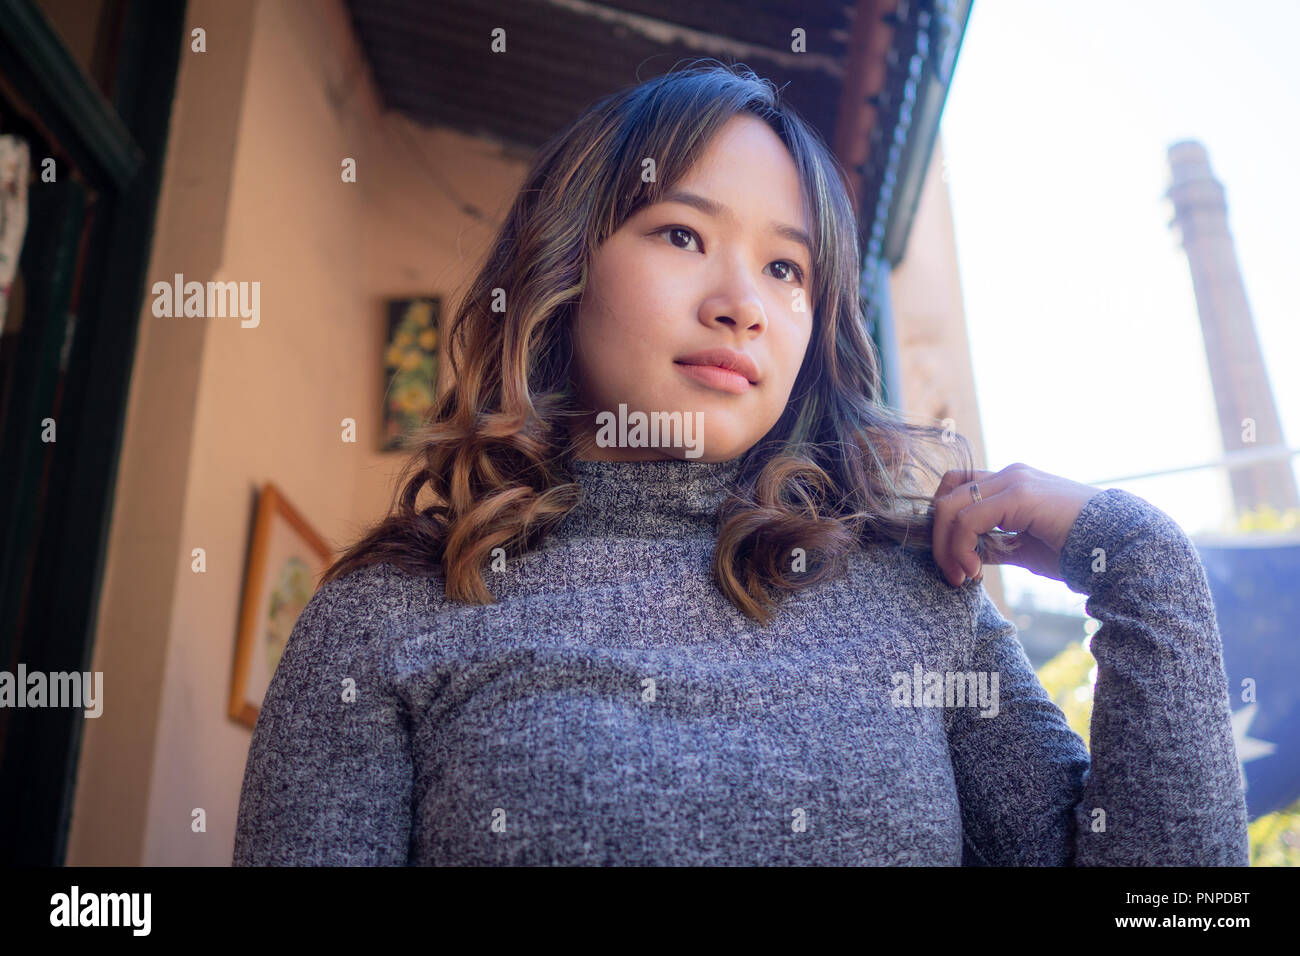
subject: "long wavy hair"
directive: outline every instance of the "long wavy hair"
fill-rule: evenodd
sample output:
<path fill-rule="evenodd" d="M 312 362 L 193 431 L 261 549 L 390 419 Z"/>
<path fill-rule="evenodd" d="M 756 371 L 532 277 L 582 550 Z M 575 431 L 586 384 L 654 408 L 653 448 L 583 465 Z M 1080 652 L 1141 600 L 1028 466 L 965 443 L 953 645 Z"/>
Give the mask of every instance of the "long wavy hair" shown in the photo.
<path fill-rule="evenodd" d="M 484 261 L 453 314 L 446 341 L 454 379 L 407 445 L 414 450 L 398 478 L 388 514 L 341 555 L 321 578 L 323 584 L 368 564 L 387 563 L 419 576 L 443 575 L 446 598 L 458 602 L 493 603 L 482 575 L 495 548 L 517 556 L 538 546 L 582 498 L 568 466 L 580 444 L 570 424 L 594 413 L 580 404 L 571 374 L 573 325 L 594 250 L 640 208 L 655 202 L 689 170 L 725 122 L 743 112 L 760 118 L 781 138 L 793 158 L 813 223 L 813 334 L 785 411 L 770 431 L 743 455 L 735 485 L 721 506 L 712 570 L 716 585 L 743 614 L 765 625 L 785 592 L 813 586 L 843 573 L 848 552 L 875 540 L 923 552 L 932 544 L 932 496 L 946 470 L 971 472 L 973 455 L 967 438 L 940 426 L 913 422 L 880 401 L 880 366 L 861 311 L 857 223 L 842 169 L 815 130 L 780 100 L 776 86 L 747 69 L 707 60 L 604 97 L 541 147 Z M 995 533 L 981 537 L 981 553 L 1008 554 L 1013 541 Z M 643 157 L 654 157 L 658 176 L 647 183 L 641 175 Z M 793 549 L 803 548 L 806 567 L 794 571 Z"/>

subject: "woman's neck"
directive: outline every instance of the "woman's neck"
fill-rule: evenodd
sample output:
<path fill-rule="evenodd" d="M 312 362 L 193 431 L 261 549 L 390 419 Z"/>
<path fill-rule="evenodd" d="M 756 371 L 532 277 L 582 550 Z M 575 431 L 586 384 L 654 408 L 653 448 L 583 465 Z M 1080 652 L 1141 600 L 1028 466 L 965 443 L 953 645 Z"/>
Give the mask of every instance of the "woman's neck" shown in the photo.
<path fill-rule="evenodd" d="M 741 458 L 718 462 L 662 458 L 640 462 L 576 458 L 569 465 L 575 481 L 583 489 L 583 498 L 554 532 L 554 537 L 601 536 L 655 538 L 717 533 L 717 512 L 739 474 Z"/>

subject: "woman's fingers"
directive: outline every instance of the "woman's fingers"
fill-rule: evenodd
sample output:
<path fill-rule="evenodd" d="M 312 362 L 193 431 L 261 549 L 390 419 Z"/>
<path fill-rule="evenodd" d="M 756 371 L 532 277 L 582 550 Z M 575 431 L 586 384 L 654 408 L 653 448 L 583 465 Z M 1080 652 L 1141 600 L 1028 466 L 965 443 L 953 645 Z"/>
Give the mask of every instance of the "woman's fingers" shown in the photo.
<path fill-rule="evenodd" d="M 974 481 L 961 481 L 961 472 L 946 473 L 934 501 L 934 553 L 936 562 L 953 586 L 960 586 L 964 577 L 978 578 L 984 562 L 976 551 L 980 537 L 998 529 L 1017 534 L 1018 540 L 1009 562 L 1038 574 L 1060 580 L 1060 556 L 1070 532 L 1084 505 L 1102 489 L 1041 472 L 1017 462 L 998 473 L 974 472 Z M 971 493 L 971 483 L 979 483 L 980 500 L 976 501 Z"/>
<path fill-rule="evenodd" d="M 969 554 L 977 565 L 975 573 L 967 573 L 974 578 L 982 566 L 982 561 L 975 552 L 980 536 L 997 528 L 1017 532 L 1024 523 L 1019 512 L 1024 497 L 1020 492 L 1024 486 L 1013 484 L 1000 491 L 983 497 L 979 503 L 972 502 L 958 509 L 950 525 L 949 548 L 955 556 L 965 556 Z"/>
<path fill-rule="evenodd" d="M 975 577 L 980 574 L 981 562 L 973 550 L 976 543 L 972 543 L 965 554 L 958 554 L 952 547 L 953 522 L 958 512 L 967 505 L 975 503 L 970 488 L 971 483 L 978 484 L 981 496 L 986 497 L 1001 490 L 1009 480 L 1005 470 L 1000 473 L 978 470 L 965 473 L 959 470 L 948 471 L 943 477 L 933 500 L 934 518 L 934 537 L 932 547 L 936 563 L 953 586 L 960 586 L 963 576 Z"/>

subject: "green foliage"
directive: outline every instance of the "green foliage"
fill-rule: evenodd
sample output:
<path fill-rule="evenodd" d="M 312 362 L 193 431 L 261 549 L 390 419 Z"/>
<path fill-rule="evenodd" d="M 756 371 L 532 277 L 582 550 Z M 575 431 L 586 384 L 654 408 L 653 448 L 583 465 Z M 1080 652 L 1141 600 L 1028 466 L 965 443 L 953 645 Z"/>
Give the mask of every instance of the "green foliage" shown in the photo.
<path fill-rule="evenodd" d="M 1280 512 L 1266 505 L 1259 509 L 1240 513 L 1235 530 L 1240 532 L 1267 531 L 1283 531 L 1300 529 L 1300 509 L 1293 508 Z"/>
<path fill-rule="evenodd" d="M 1039 669 L 1038 674 L 1039 680 L 1057 705 L 1063 712 L 1069 725 L 1083 740 L 1086 746 L 1090 743 L 1089 729 L 1092 705 L 1092 681 L 1089 677 L 1096 662 L 1080 640 L 1069 645 Z"/>
<path fill-rule="evenodd" d="M 1294 804 L 1283 810 L 1261 817 L 1249 825 L 1252 866 L 1300 866 L 1300 799 Z"/>

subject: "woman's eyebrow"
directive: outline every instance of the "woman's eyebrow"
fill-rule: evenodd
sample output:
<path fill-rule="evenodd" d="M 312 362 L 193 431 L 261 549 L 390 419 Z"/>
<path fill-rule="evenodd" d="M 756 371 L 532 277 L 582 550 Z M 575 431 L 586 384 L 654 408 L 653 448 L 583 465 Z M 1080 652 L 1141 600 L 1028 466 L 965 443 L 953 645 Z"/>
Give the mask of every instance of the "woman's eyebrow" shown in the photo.
<path fill-rule="evenodd" d="M 675 190 L 664 195 L 659 202 L 678 202 L 695 208 L 707 215 L 728 219 L 734 224 L 738 219 L 731 208 L 717 201 L 683 190 Z M 808 234 L 803 230 L 784 223 L 771 222 L 768 226 L 769 232 L 787 239 L 804 245 L 811 257 L 813 244 Z"/>

